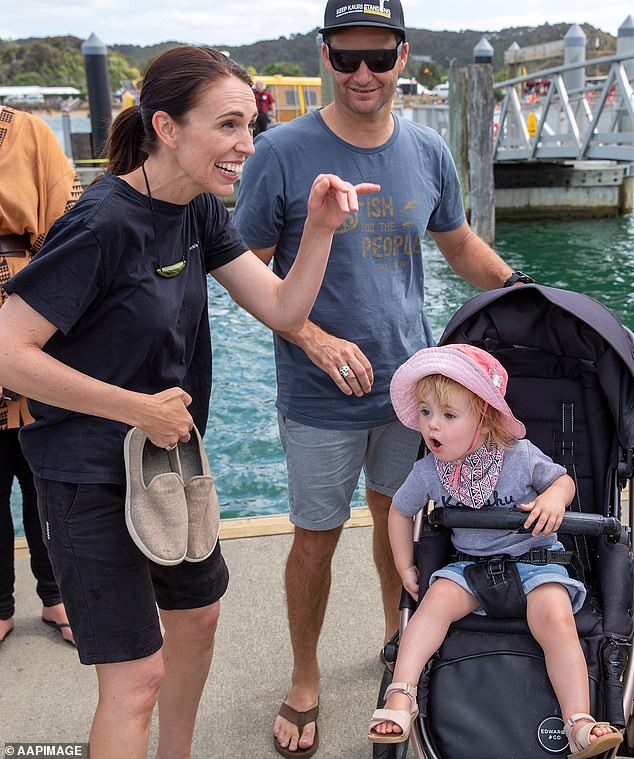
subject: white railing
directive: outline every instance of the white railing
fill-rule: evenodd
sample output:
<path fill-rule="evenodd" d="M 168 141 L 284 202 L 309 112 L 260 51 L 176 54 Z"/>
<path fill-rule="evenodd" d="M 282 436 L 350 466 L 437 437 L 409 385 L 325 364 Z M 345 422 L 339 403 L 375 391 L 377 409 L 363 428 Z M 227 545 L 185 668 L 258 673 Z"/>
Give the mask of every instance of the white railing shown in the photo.
<path fill-rule="evenodd" d="M 392 111 L 416 123 L 433 128 L 436 131 L 448 142 L 449 140 L 449 106 L 445 103 L 430 103 L 426 104 L 416 103 L 409 104 L 405 107 L 403 103 L 394 103 L 392 107 Z"/>
<path fill-rule="evenodd" d="M 431 127 L 436 131 L 448 142 L 449 138 L 449 105 L 437 103 L 435 104 L 414 104 L 411 108 L 412 113 L 411 118 L 416 123 Z"/>
<path fill-rule="evenodd" d="M 634 95 L 624 62 L 634 59 L 634 52 L 626 55 L 604 57 L 535 72 L 496 84 L 496 89 L 504 89 L 504 100 L 494 119 L 494 161 L 584 160 L 591 159 L 634 161 Z M 567 91 L 563 74 L 569 70 L 609 64 L 609 71 L 603 85 L 588 85 L 581 90 Z M 517 90 L 524 82 L 541 79 L 550 81 L 546 95 L 529 102 L 521 102 Z"/>

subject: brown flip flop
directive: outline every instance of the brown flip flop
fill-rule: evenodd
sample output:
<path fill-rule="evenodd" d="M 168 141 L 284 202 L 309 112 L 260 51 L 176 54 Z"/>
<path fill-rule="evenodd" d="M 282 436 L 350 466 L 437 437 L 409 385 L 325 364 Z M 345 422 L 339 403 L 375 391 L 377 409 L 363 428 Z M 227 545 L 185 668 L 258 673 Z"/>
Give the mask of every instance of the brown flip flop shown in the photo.
<path fill-rule="evenodd" d="M 305 749 L 298 748 L 297 750 L 293 751 L 281 746 L 274 736 L 274 745 L 277 752 L 288 759 L 299 757 L 303 759 L 307 759 L 312 756 L 317 751 L 319 744 L 319 737 L 317 721 L 319 710 L 319 704 L 312 708 L 304 712 L 300 712 L 289 706 L 287 703 L 283 702 L 280 707 L 278 714 L 299 728 L 300 739 L 303 732 L 303 728 L 310 722 L 315 722 L 315 735 L 313 744 L 309 747 Z"/>
<path fill-rule="evenodd" d="M 42 617 L 42 622 L 48 626 L 54 628 L 59 632 L 60 636 L 64 642 L 74 648 L 75 648 L 75 644 L 70 640 L 64 637 L 63 632 L 63 628 L 71 628 L 71 625 L 68 623 L 58 623 L 52 620 L 47 620 Z"/>

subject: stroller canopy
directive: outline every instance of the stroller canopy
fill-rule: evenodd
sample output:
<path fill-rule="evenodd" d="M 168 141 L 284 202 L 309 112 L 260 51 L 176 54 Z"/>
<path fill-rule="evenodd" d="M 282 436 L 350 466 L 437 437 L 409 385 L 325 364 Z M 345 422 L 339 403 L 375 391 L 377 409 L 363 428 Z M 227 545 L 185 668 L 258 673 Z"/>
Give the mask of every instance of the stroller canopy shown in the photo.
<path fill-rule="evenodd" d="M 612 312 L 594 298 L 577 292 L 539 285 L 532 284 L 489 291 L 477 295 L 461 307 L 450 320 L 439 342 L 440 345 L 451 343 L 480 343 L 482 347 L 495 346 L 534 348 L 561 358 L 563 363 L 568 358 L 586 362 L 596 371 L 614 420 L 620 446 L 626 451 L 634 448 L 634 348 L 630 334 Z"/>

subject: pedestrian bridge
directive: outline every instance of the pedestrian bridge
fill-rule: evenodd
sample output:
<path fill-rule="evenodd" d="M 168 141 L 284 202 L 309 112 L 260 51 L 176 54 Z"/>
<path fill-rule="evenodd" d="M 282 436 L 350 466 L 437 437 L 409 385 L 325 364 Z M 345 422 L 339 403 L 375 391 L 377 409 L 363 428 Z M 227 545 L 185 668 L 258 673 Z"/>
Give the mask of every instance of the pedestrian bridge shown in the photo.
<path fill-rule="evenodd" d="M 634 96 L 631 82 L 628 78 L 626 63 L 634 58 L 634 52 L 624 56 L 608 56 L 572 65 L 565 65 L 536 72 L 496 84 L 505 94 L 494 124 L 494 161 L 543 160 L 553 161 L 598 159 L 629 162 L 634 161 Z M 581 89 L 570 90 L 566 88 L 565 73 L 589 66 L 609 65 L 609 72 L 601 85 L 590 81 Z M 517 91 L 527 82 L 536 80 L 549 81 L 546 93 L 521 100 Z"/>
<path fill-rule="evenodd" d="M 608 56 L 533 72 L 495 84 L 495 90 L 503 92 L 503 101 L 495 108 L 492 129 L 494 163 L 550 161 L 591 160 L 634 162 L 634 103 L 633 84 L 627 73 L 634 70 L 634 52 L 623 55 Z M 450 113 L 449 105 L 413 105 L 411 109 L 412 120 L 436 128 L 448 142 Z M 589 79 L 583 88 L 568 89 L 566 85 L 567 73 L 590 67 L 595 68 L 599 66 L 609 67 L 608 74 L 600 81 Z M 543 84 L 541 90 L 523 98 L 518 94 L 525 89 L 527 83 L 538 81 Z"/>

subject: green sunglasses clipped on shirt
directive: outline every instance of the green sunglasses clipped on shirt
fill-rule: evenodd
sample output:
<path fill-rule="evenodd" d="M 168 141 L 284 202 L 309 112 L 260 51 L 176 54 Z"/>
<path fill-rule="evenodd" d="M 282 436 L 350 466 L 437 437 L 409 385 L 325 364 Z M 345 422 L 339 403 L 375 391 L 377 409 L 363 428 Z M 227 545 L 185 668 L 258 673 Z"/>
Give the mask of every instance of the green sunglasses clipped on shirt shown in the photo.
<path fill-rule="evenodd" d="M 161 266 L 155 269 L 156 272 L 159 276 L 167 278 L 172 278 L 177 276 L 182 273 L 186 265 L 187 261 L 184 259 L 180 261 L 166 266 Z"/>

